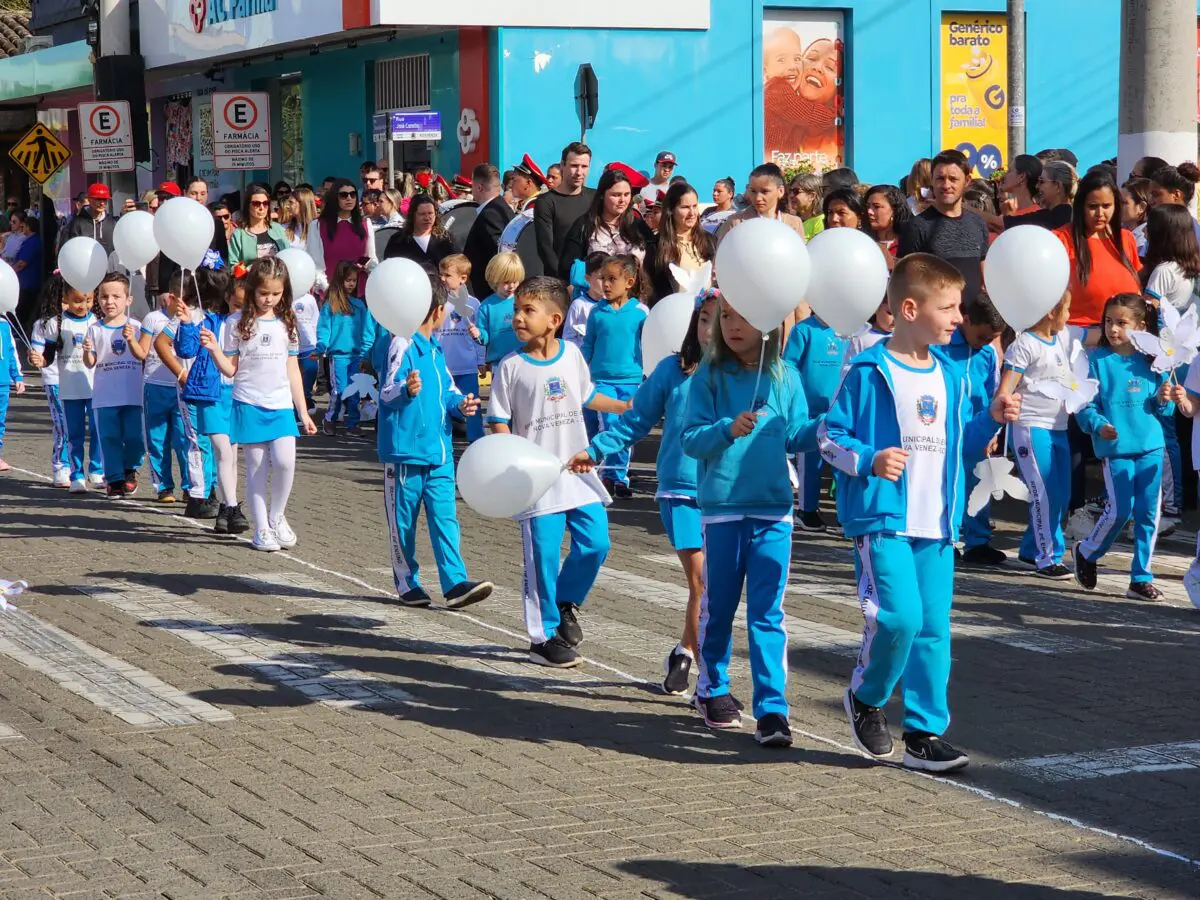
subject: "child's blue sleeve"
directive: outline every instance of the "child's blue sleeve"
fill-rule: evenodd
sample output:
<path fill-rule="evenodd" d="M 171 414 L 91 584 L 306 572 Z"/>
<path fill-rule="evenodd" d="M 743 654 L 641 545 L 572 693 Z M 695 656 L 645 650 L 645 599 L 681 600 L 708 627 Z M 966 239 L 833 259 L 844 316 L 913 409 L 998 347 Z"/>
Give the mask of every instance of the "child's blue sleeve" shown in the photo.
<path fill-rule="evenodd" d="M 580 349 L 584 359 L 590 366 L 593 358 L 595 347 L 596 337 L 594 323 L 590 322 L 595 315 L 595 310 L 599 307 L 593 307 L 588 316 L 586 324 L 586 328 L 582 345 Z"/>
<path fill-rule="evenodd" d="M 183 322 L 177 328 L 174 340 L 174 352 L 177 357 L 183 359 L 195 358 L 202 348 L 200 340 L 200 326 L 189 322 Z"/>
<path fill-rule="evenodd" d="M 862 440 L 854 431 L 858 408 L 861 404 L 871 402 L 870 368 L 863 366 L 854 366 L 847 372 L 830 408 L 818 428 L 818 445 L 822 458 L 832 466 L 851 476 L 867 476 L 871 474 L 876 448 Z"/>
<path fill-rule="evenodd" d="M 587 449 L 590 456 L 597 462 L 606 456 L 618 453 L 646 437 L 657 423 L 664 418 L 668 399 L 672 388 L 661 363 L 637 390 L 633 399 L 633 407 L 612 424 L 596 435 Z M 666 359 L 665 364 L 678 366 L 678 358 L 673 356 Z"/>
<path fill-rule="evenodd" d="M 682 448 L 687 455 L 697 459 L 711 459 L 719 456 L 732 445 L 735 440 L 731 432 L 733 419 L 719 416 L 716 407 L 716 400 L 709 377 L 701 377 L 698 371 L 689 389 L 684 422 L 684 430 L 681 440 Z"/>
<path fill-rule="evenodd" d="M 802 327 L 802 323 L 796 323 L 790 332 L 784 349 L 783 360 L 799 373 L 805 355 L 809 341 L 810 328 Z"/>
<path fill-rule="evenodd" d="M 444 407 L 449 413 L 459 409 L 465 398 L 455 383 L 446 363 L 444 356 L 438 355 L 435 364 L 440 367 L 441 373 L 445 380 L 446 387 L 443 393 L 442 401 Z"/>
<path fill-rule="evenodd" d="M 373 359 L 375 342 L 380 327 L 369 311 L 364 311 L 361 334 L 361 339 L 358 349 L 358 355 L 360 359 Z"/>
<path fill-rule="evenodd" d="M 481 304 L 477 311 L 475 324 L 479 334 L 478 343 L 486 347 L 490 339 L 490 312 L 491 304 Z"/>
<path fill-rule="evenodd" d="M 379 391 L 380 404 L 390 409 L 400 409 L 414 398 L 408 393 L 406 382 L 408 375 L 413 368 L 408 358 L 408 351 L 412 341 L 393 340 L 389 350 L 385 376 L 380 380 Z"/>
<path fill-rule="evenodd" d="M 788 407 L 786 452 L 790 456 L 800 453 L 818 451 L 817 432 L 821 421 L 820 417 L 810 418 L 807 402 L 798 377 L 794 377 L 780 387 L 791 395 Z"/>
<path fill-rule="evenodd" d="M 373 327 L 369 327 L 368 323 L 373 322 L 373 318 L 370 314 L 364 302 L 355 304 L 354 329 L 354 343 L 353 352 L 359 360 L 365 357 L 371 345 L 368 339 L 369 334 L 373 332 Z"/>
<path fill-rule="evenodd" d="M 19 363 L 19 353 L 13 332 L 11 326 L 8 326 L 8 336 L 9 350 L 7 354 L 9 367 L 10 381 L 15 382 L 19 382 L 23 381 L 23 377 Z"/>
<path fill-rule="evenodd" d="M 1100 387 L 1093 399 L 1082 409 L 1076 413 L 1076 422 L 1084 432 L 1090 434 L 1096 434 L 1103 426 L 1112 424 L 1103 412 L 1103 392 L 1106 382 L 1098 368 L 1095 357 L 1089 357 L 1089 377 L 1100 381 Z"/>
<path fill-rule="evenodd" d="M 325 356 L 328 350 L 332 321 L 332 316 L 329 310 L 329 303 L 328 300 L 321 308 L 318 320 L 317 331 L 317 340 L 315 351 L 318 355 Z"/>
<path fill-rule="evenodd" d="M 636 367 L 639 373 L 643 371 L 642 338 L 646 318 L 644 315 L 637 325 L 635 337 L 635 359 Z"/>

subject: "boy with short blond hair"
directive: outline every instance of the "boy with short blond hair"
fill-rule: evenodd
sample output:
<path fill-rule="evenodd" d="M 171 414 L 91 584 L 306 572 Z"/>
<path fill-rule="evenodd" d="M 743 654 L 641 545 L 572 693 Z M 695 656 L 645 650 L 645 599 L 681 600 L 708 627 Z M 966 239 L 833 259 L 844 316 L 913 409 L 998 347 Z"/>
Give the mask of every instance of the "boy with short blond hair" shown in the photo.
<path fill-rule="evenodd" d="M 471 261 L 463 254 L 453 254 L 442 259 L 439 265 L 440 279 L 446 291 L 450 307 L 436 333 L 445 357 L 446 364 L 457 388 L 465 395 L 479 396 L 479 374 L 483 361 L 483 348 L 469 335 L 473 321 L 478 317 L 479 301 L 468 293 L 467 287 L 472 269 Z M 472 443 L 484 435 L 482 415 L 465 417 L 467 436 Z M 456 412 L 454 417 L 461 421 L 463 417 Z"/>
<path fill-rule="evenodd" d="M 485 363 L 489 366 L 494 366 L 510 353 L 519 349 L 521 343 L 514 334 L 512 326 L 514 293 L 525 278 L 524 268 L 519 256 L 511 251 L 495 255 L 486 267 L 485 276 L 494 293 L 482 302 L 474 325 L 469 328 L 470 336 L 485 348 Z"/>
<path fill-rule="evenodd" d="M 855 743 L 864 754 L 881 760 L 891 756 L 895 747 L 882 709 L 900 681 L 904 681 L 904 766 L 938 773 L 962 769 L 969 757 L 940 738 L 950 722 L 947 693 L 950 665 L 950 611 L 953 592 L 954 547 L 965 506 L 964 458 L 977 458 L 998 429 L 997 422 L 1016 420 L 1020 407 L 1020 395 L 1000 396 L 972 419 L 963 369 L 943 351 L 962 321 L 960 308 L 964 279 L 953 266 L 929 254 L 913 254 L 899 261 L 888 286 L 888 301 L 896 323 L 892 336 L 855 357 L 818 435 L 822 456 L 839 471 L 837 506 L 844 533 L 854 541 L 859 596 L 865 619 L 862 647 L 844 703 Z"/>

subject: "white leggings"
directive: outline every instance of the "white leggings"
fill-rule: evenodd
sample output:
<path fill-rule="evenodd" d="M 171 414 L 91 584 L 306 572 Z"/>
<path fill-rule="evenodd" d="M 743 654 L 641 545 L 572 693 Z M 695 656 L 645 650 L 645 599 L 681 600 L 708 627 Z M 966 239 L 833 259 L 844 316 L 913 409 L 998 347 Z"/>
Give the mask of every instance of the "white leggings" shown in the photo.
<path fill-rule="evenodd" d="M 256 531 L 267 530 L 284 515 L 294 480 L 296 455 L 296 439 L 293 435 L 278 438 L 268 443 L 244 444 L 247 466 L 247 495 Z M 271 480 L 270 510 L 268 515 L 267 496 L 267 482 L 270 474 Z"/>
<path fill-rule="evenodd" d="M 210 438 L 216 460 L 217 472 L 217 490 L 220 502 L 228 506 L 237 506 L 237 445 L 231 445 L 228 434 L 212 434 Z"/>

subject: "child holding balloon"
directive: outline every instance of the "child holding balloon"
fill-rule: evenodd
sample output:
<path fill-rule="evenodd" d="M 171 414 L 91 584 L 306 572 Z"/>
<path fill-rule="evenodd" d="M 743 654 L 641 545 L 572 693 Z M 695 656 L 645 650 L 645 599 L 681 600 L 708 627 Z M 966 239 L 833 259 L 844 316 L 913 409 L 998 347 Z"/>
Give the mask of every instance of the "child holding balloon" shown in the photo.
<path fill-rule="evenodd" d="M 460 549 L 460 532 L 456 515 L 454 459 L 452 449 L 451 411 L 457 411 L 469 419 L 478 417 L 480 402 L 474 392 L 463 396 L 448 368 L 446 358 L 435 336 L 447 318 L 447 292 L 440 278 L 431 276 L 432 298 L 427 316 L 411 337 L 397 336 L 392 340 L 385 377 L 381 383 L 377 432 L 379 459 L 385 465 L 384 488 L 394 578 L 401 605 L 426 608 L 433 600 L 421 584 L 415 549 L 416 530 L 420 507 L 424 506 L 441 588 L 448 608 L 457 609 L 485 600 L 495 588 L 491 582 L 470 582 Z"/>
<path fill-rule="evenodd" d="M 708 346 L 719 300 L 719 292 L 708 289 L 697 296 L 694 311 L 679 353 L 665 357 L 636 392 L 631 409 L 593 439 L 588 448 L 572 457 L 571 466 L 574 471 L 589 471 L 607 454 L 626 450 L 647 435 L 661 420 L 663 428 L 656 465 L 659 488 L 656 495 L 665 532 L 679 558 L 688 582 L 689 593 L 682 638 L 665 660 L 662 688 L 667 695 L 686 694 L 691 665 L 696 660 L 701 598 L 703 591 L 703 543 L 700 510 L 696 499 L 697 461 L 683 452 L 681 438 L 690 381 Z"/>
<path fill-rule="evenodd" d="M 537 276 L 524 281 L 516 290 L 511 325 L 522 350 L 506 357 L 495 367 L 488 412 L 492 432 L 522 435 L 559 458 L 565 466 L 556 482 L 536 503 L 516 516 L 521 525 L 524 556 L 523 602 L 526 626 L 531 640 L 529 659 L 531 663 L 564 669 L 579 665 L 577 648 L 584 636 L 576 613 L 586 599 L 610 548 L 606 507 L 611 500 L 595 473 L 574 474 L 564 468 L 587 441 L 582 412 L 585 407 L 618 415 L 628 411 L 630 404 L 597 393 L 583 357 L 574 345 L 556 336 L 567 314 L 569 298 L 565 285 L 555 277 Z M 564 531 L 570 532 L 570 550 L 565 560 L 560 557 Z"/>
<path fill-rule="evenodd" d="M 995 422 L 1016 419 L 1021 397 L 999 394 L 986 410 L 971 419 L 964 374 L 942 351 L 963 319 L 959 310 L 964 279 L 955 267 L 932 255 L 917 252 L 898 261 L 887 290 L 895 321 L 894 337 L 856 357 L 821 428 L 822 456 L 839 470 L 838 507 L 845 534 L 854 540 L 859 595 L 865 620 L 862 649 L 843 703 L 857 748 L 872 758 L 887 759 L 895 749 L 883 709 L 899 682 L 904 681 L 904 766 L 945 773 L 968 765 L 968 756 L 940 738 L 949 723 L 947 690 L 950 667 L 950 611 L 953 592 L 954 544 L 965 507 L 964 460 L 979 455 L 998 430 Z"/>
<path fill-rule="evenodd" d="M 703 528 L 704 586 L 699 629 L 699 669 L 695 705 L 712 728 L 740 728 L 741 710 L 731 694 L 728 673 L 734 616 L 745 585 L 753 694 L 753 711 L 758 723 L 754 740 L 765 746 L 789 746 L 792 740 L 788 721 L 786 643 L 782 603 L 789 572 L 793 521 L 787 457 L 816 448 L 817 422 L 811 419 L 798 373 L 779 359 L 780 328 L 765 334 L 746 321 L 726 294 L 722 299 L 708 354 L 690 381 L 682 441 L 683 451 L 700 462 L 697 494 Z"/>

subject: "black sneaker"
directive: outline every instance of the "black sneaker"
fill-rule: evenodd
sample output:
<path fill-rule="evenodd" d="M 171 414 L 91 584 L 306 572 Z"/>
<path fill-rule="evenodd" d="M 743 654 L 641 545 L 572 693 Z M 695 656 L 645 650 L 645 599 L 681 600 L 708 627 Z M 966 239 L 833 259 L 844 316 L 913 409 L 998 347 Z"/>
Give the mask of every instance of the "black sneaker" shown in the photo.
<path fill-rule="evenodd" d="M 417 587 L 399 596 L 399 603 L 407 607 L 420 608 L 429 607 L 432 603 L 432 598 L 423 588 Z"/>
<path fill-rule="evenodd" d="M 560 622 L 557 632 L 571 647 L 577 647 L 582 643 L 584 635 L 578 619 L 578 607 L 570 603 L 557 603 L 560 616 Z"/>
<path fill-rule="evenodd" d="M 707 726 L 711 728 L 724 729 L 741 728 L 741 712 L 731 695 L 725 694 L 716 697 L 696 699 L 696 707 L 700 712 Z"/>
<path fill-rule="evenodd" d="M 106 497 L 109 499 L 123 499 L 126 495 L 124 481 L 110 483 L 106 487 Z"/>
<path fill-rule="evenodd" d="M 851 726 L 854 743 L 862 752 L 876 759 L 885 759 L 891 757 L 894 751 L 894 742 L 890 733 L 883 708 L 869 706 L 859 701 L 848 688 L 844 696 L 844 708 Z"/>
<path fill-rule="evenodd" d="M 322 433 L 327 436 L 336 436 L 336 423 L 327 419 L 322 421 Z"/>
<path fill-rule="evenodd" d="M 676 645 L 665 660 L 664 665 L 664 679 L 662 683 L 662 691 L 668 695 L 678 696 L 686 693 L 689 683 L 690 668 L 692 663 L 692 658 L 680 645 Z"/>
<path fill-rule="evenodd" d="M 1055 563 L 1036 570 L 1036 576 L 1051 580 L 1071 580 L 1074 576 L 1071 570 L 1061 563 Z"/>
<path fill-rule="evenodd" d="M 529 660 L 535 664 L 558 668 L 571 668 L 579 665 L 579 655 L 576 650 L 560 637 L 556 635 L 548 641 L 543 643 L 530 645 L 529 654 Z"/>
<path fill-rule="evenodd" d="M 1076 542 L 1073 546 L 1072 552 L 1073 560 L 1073 578 L 1080 586 L 1089 591 L 1095 590 L 1097 583 L 1097 565 L 1087 560 L 1082 550 L 1081 542 Z"/>
<path fill-rule="evenodd" d="M 902 762 L 905 768 L 941 773 L 945 773 L 964 769 L 969 763 L 969 758 L 967 754 L 957 749 L 936 735 L 920 732 L 909 732 L 902 735 L 905 749 Z"/>
<path fill-rule="evenodd" d="M 194 498 L 189 496 L 184 511 L 184 516 L 188 518 L 205 518 L 202 514 L 207 508 L 207 500 Z"/>
<path fill-rule="evenodd" d="M 758 720 L 754 738 L 757 743 L 766 747 L 787 747 L 792 745 L 792 738 L 787 719 L 778 713 L 769 713 Z"/>
<path fill-rule="evenodd" d="M 804 531 L 817 533 L 827 531 L 827 524 L 818 511 L 813 511 L 807 512 L 801 511 L 795 519 L 795 524 Z"/>
<path fill-rule="evenodd" d="M 224 504 L 220 504 L 217 516 L 214 525 L 214 533 L 223 535 L 229 533 L 228 529 L 230 508 Z"/>
<path fill-rule="evenodd" d="M 459 609 L 481 601 L 490 596 L 494 589 L 494 585 L 490 582 L 474 582 L 466 581 L 455 586 L 443 596 L 449 609 Z"/>
<path fill-rule="evenodd" d="M 1155 603 L 1163 601 L 1163 593 L 1155 586 L 1153 582 L 1131 582 L 1126 592 L 1126 597 L 1132 599 Z"/>
<path fill-rule="evenodd" d="M 629 498 L 633 496 L 633 491 L 628 483 L 618 481 L 614 483 L 613 494 L 616 498 L 623 499 Z"/>
<path fill-rule="evenodd" d="M 235 505 L 228 507 L 228 519 L 227 528 L 229 534 L 241 534 L 250 530 L 250 525 L 239 503 Z"/>
<path fill-rule="evenodd" d="M 962 563 L 969 566 L 990 567 L 1003 567 L 1008 559 L 1007 554 L 986 544 L 966 549 L 962 555 Z"/>

